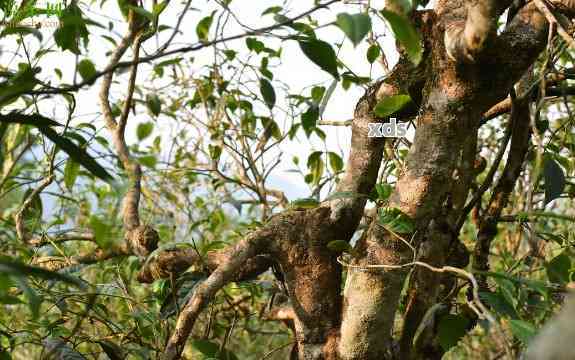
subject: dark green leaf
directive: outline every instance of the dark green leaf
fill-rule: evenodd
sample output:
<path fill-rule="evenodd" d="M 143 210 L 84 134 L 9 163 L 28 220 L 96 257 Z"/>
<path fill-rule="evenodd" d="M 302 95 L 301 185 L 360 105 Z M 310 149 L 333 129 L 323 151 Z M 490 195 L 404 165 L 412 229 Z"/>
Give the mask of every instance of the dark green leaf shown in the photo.
<path fill-rule="evenodd" d="M 398 95 L 394 96 L 390 96 L 385 98 L 378 102 L 374 110 L 376 116 L 383 118 L 391 115 L 402 109 L 405 106 L 412 101 L 410 95 Z"/>
<path fill-rule="evenodd" d="M 545 156 L 543 173 L 544 177 L 545 193 L 545 205 L 557 198 L 561 195 L 564 189 L 566 181 L 564 173 L 562 168 L 558 165 L 556 161 L 549 156 Z"/>
<path fill-rule="evenodd" d="M 408 19 L 404 16 L 386 10 L 382 10 L 381 13 L 389 23 L 392 30 L 397 40 L 402 44 L 406 51 L 411 62 L 417 65 L 421 61 L 422 55 L 421 39 L 419 34 Z"/>
<path fill-rule="evenodd" d="M 56 338 L 49 337 L 43 340 L 45 358 L 44 356 L 43 360 L 87 360 L 84 356 L 67 345 L 63 340 Z"/>
<path fill-rule="evenodd" d="M 89 34 L 87 28 L 85 19 L 83 19 L 81 10 L 75 2 L 72 2 L 63 12 L 62 16 L 60 18 L 61 25 L 54 33 L 54 38 L 57 45 L 63 50 L 68 50 L 75 54 L 80 54 L 79 45 L 80 39 L 84 39 L 84 43 L 87 43 Z"/>
<path fill-rule="evenodd" d="M 398 233 L 412 233 L 415 229 L 415 225 L 412 219 L 410 218 L 399 209 L 390 207 L 379 208 L 379 221 L 383 226 L 392 231 Z"/>
<path fill-rule="evenodd" d="M 128 5 L 128 8 L 131 9 L 137 14 L 146 19 L 150 21 L 154 21 L 154 15 L 150 12 L 143 8 L 138 6 Z"/>
<path fill-rule="evenodd" d="M 78 71 L 83 79 L 86 80 L 93 78 L 96 74 L 96 69 L 94 65 L 91 60 L 87 59 L 84 59 L 78 63 Z"/>
<path fill-rule="evenodd" d="M 313 198 L 303 198 L 301 199 L 297 199 L 291 202 L 290 205 L 293 208 L 300 209 L 298 208 L 305 209 L 314 208 L 318 206 L 319 206 L 319 201 Z"/>
<path fill-rule="evenodd" d="M 548 277 L 551 282 L 559 284 L 565 284 L 570 281 L 570 277 L 571 261 L 569 255 L 564 252 L 554 258 L 545 266 Z"/>
<path fill-rule="evenodd" d="M 303 129 L 307 136 L 308 137 L 310 136 L 312 131 L 315 127 L 319 117 L 319 110 L 317 106 L 310 106 L 306 112 L 302 114 L 302 118 L 301 121 Z"/>
<path fill-rule="evenodd" d="M 264 50 L 265 46 L 264 43 L 254 38 L 249 37 L 247 38 L 246 39 L 246 45 L 250 51 L 253 51 L 259 54 L 260 52 Z"/>
<path fill-rule="evenodd" d="M 263 16 L 269 14 L 276 14 L 280 12 L 283 8 L 280 6 L 272 6 L 263 11 L 261 15 Z"/>
<path fill-rule="evenodd" d="M 143 165 L 149 168 L 155 168 L 155 167 L 157 163 L 157 158 L 153 155 L 145 155 L 147 156 L 142 156 L 138 157 L 138 162 Z"/>
<path fill-rule="evenodd" d="M 333 152 L 328 152 L 328 157 L 330 166 L 333 172 L 336 173 L 340 172 L 343 168 L 344 164 L 342 158 L 337 154 Z"/>
<path fill-rule="evenodd" d="M 150 136 L 153 130 L 154 126 L 155 125 L 151 122 L 144 122 L 146 123 L 142 123 L 138 124 L 137 129 L 137 134 L 138 140 L 142 141 L 143 140 Z"/>
<path fill-rule="evenodd" d="M 110 359 L 111 360 L 123 360 L 126 358 L 122 351 L 122 349 L 116 344 L 110 341 L 106 340 L 102 340 L 98 341 L 98 343 L 101 347 L 102 349 Z"/>
<path fill-rule="evenodd" d="M 376 61 L 380 54 L 380 47 L 377 45 L 372 45 L 368 48 L 366 56 L 369 63 L 372 64 Z"/>
<path fill-rule="evenodd" d="M 31 266 L 11 260 L 5 257 L 0 257 L 0 273 L 4 273 L 15 276 L 27 276 L 36 277 L 45 280 L 59 281 L 71 284 L 83 288 L 85 287 L 85 283 L 76 277 L 47 270 L 39 267 Z"/>
<path fill-rule="evenodd" d="M 303 40 L 299 41 L 299 45 L 304 54 L 315 64 L 319 66 L 323 70 L 327 72 L 336 78 L 340 78 L 337 67 L 337 59 L 336 54 L 331 46 L 327 43 L 323 41 L 314 39 L 309 40 Z"/>
<path fill-rule="evenodd" d="M 510 304 L 500 292 L 495 293 L 489 292 L 480 292 L 479 295 L 481 300 L 486 302 L 493 310 L 496 313 L 500 316 L 506 316 L 512 318 L 518 318 L 517 312 L 512 304 Z"/>
<path fill-rule="evenodd" d="M 440 318 L 438 329 L 438 336 L 440 344 L 444 351 L 449 351 L 452 347 L 456 346 L 460 339 L 466 334 L 469 323 L 469 319 L 461 315 L 448 314 Z"/>
<path fill-rule="evenodd" d="M 192 343 L 193 348 L 199 351 L 203 355 L 197 358 L 199 360 L 238 360 L 237 356 L 233 353 L 225 349 L 220 350 L 220 346 L 216 343 L 208 340 L 193 340 Z"/>
<path fill-rule="evenodd" d="M 339 192 L 336 192 L 332 194 L 331 194 L 325 199 L 326 201 L 331 200 L 341 199 L 358 198 L 368 198 L 368 196 L 364 194 L 357 193 L 349 191 L 343 191 Z"/>
<path fill-rule="evenodd" d="M 276 100 L 276 95 L 273 87 L 269 81 L 261 77 L 260 82 L 260 91 L 262 95 L 264 101 L 268 108 L 271 109 L 275 106 Z"/>
<path fill-rule="evenodd" d="M 327 245 L 328 249 L 334 252 L 340 253 L 342 252 L 346 252 L 351 253 L 352 249 L 351 245 L 347 242 L 343 240 L 336 240 L 329 242 Z"/>
<path fill-rule="evenodd" d="M 146 97 L 146 104 L 148 109 L 153 115 L 157 116 L 160 114 L 161 110 L 161 101 L 157 94 L 148 94 Z"/>
<path fill-rule="evenodd" d="M 10 35 L 19 35 L 24 36 L 32 34 L 33 35 L 41 42 L 43 39 L 42 33 L 38 30 L 37 29 L 25 26 L 15 26 L 11 25 L 13 26 L 7 26 L 0 34 L 0 38 L 3 37 Z"/>
<path fill-rule="evenodd" d="M 511 331 L 516 338 L 519 339 L 522 343 L 527 344 L 536 333 L 536 330 L 534 326 L 528 322 L 516 319 L 510 319 L 509 323 Z"/>
<path fill-rule="evenodd" d="M 176 291 L 175 297 L 173 291 L 169 294 L 168 294 L 163 303 L 160 310 L 160 319 L 164 320 L 176 314 L 178 309 L 182 309 L 191 297 L 193 293 L 194 288 L 206 278 L 204 274 L 191 272 L 186 272 L 176 279 Z"/>
<path fill-rule="evenodd" d="M 356 46 L 361 42 L 371 29 L 371 20 L 369 16 L 365 14 L 356 14 L 352 15 L 345 13 L 341 13 L 337 15 L 336 24 L 346 35 L 352 42 Z"/>
<path fill-rule="evenodd" d="M 0 123 L 16 123 L 35 126 L 39 127 L 42 126 L 60 126 L 62 125 L 50 119 L 40 115 L 36 114 L 27 115 L 16 112 L 12 112 L 5 115 L 0 115 Z"/>
<path fill-rule="evenodd" d="M 387 200 L 392 193 L 393 192 L 393 188 L 392 186 L 388 184 L 383 183 L 381 184 L 376 184 L 375 187 L 378 197 L 378 199 L 383 201 Z"/>
<path fill-rule="evenodd" d="M 314 152 L 308 157 L 307 166 L 312 176 L 312 183 L 319 184 L 320 180 L 323 175 L 325 165 L 322 156 L 323 153 L 319 151 Z"/>
<path fill-rule="evenodd" d="M 39 127 L 39 130 L 60 148 L 64 151 L 74 160 L 80 164 L 94 175 L 105 181 L 110 181 L 112 178 L 107 171 L 92 158 L 85 150 L 78 146 L 68 139 L 62 136 L 58 135 L 55 131 L 48 127 Z"/>

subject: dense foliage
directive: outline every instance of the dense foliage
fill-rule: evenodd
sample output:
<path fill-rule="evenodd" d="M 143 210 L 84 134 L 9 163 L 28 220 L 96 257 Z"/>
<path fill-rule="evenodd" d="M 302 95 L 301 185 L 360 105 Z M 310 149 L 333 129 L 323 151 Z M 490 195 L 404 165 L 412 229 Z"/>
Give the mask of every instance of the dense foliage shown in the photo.
<path fill-rule="evenodd" d="M 407 14 L 429 4 L 399 0 L 392 9 L 373 2 L 295 2 L 269 1 L 257 14 L 248 2 L 226 0 L 197 2 L 66 1 L 60 7 L 34 0 L 19 2 L 1 0 L 0 72 L 0 359 L 74 358 L 149 359 L 162 355 L 180 313 L 195 290 L 215 268 L 207 258 L 263 225 L 280 212 L 316 208 L 321 202 L 356 197 L 368 198 L 368 210 L 379 207 L 378 222 L 392 234 L 411 234 L 417 225 L 399 209 L 387 206 L 413 141 L 413 137 L 388 139 L 377 183 L 369 195 L 335 191 L 345 169 L 349 138 L 351 121 L 328 119 L 325 112 L 351 114 L 354 108 L 338 108 L 338 98 L 360 93 L 388 71 L 388 59 L 396 58 L 390 39 L 396 39 L 400 54 L 416 66 L 423 60 L 422 36 Z M 575 135 L 572 131 L 573 51 L 561 36 L 549 43 L 520 92 L 532 98 L 532 140 L 506 207 L 496 220 L 496 235 L 488 248 L 491 267 L 485 272 L 466 264 L 462 269 L 479 279 L 479 299 L 494 319 L 477 319 L 472 281 L 456 280 L 416 326 L 416 339 L 434 322 L 439 346 L 453 359 L 518 354 L 558 308 L 572 284 L 574 255 L 571 199 L 575 194 Z M 194 328 L 183 356 L 192 359 L 286 359 L 295 353 L 294 323 L 281 267 L 274 263 L 268 272 L 226 284 L 204 311 Z M 468 211 L 463 214 L 460 240 L 472 253 L 495 186 L 505 167 L 512 128 L 508 112 L 487 118 L 479 133 Z M 177 268 L 141 275 L 160 255 L 172 252 L 195 255 L 200 261 Z M 375 117 L 385 118 L 399 114 L 418 100 L 405 94 L 384 98 L 374 106 Z M 315 83 L 283 64 L 288 57 L 300 57 L 324 80 Z M 354 243 L 330 238 L 329 249 L 347 260 L 357 255 Z M 150 228 L 153 245 L 140 248 L 133 244 L 133 232 Z M 405 298 L 399 305 L 398 320 L 407 306 Z M 289 181 L 298 181 L 301 191 L 290 189 Z M 361 224 L 354 239 L 367 227 Z"/>

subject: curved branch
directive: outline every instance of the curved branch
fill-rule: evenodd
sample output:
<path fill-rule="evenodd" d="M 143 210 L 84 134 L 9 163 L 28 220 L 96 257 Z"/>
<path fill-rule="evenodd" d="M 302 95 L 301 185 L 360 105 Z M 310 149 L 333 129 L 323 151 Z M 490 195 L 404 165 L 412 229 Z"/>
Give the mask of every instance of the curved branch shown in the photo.
<path fill-rule="evenodd" d="M 172 360 L 179 359 L 189 335 L 199 315 L 208 302 L 211 300 L 220 289 L 233 279 L 235 274 L 246 261 L 261 252 L 265 246 L 272 238 L 269 231 L 264 228 L 251 234 L 234 246 L 229 261 L 220 266 L 204 281 L 195 288 L 194 293 L 179 315 L 175 328 L 170 338 L 163 354 L 162 359 L 167 360 Z"/>

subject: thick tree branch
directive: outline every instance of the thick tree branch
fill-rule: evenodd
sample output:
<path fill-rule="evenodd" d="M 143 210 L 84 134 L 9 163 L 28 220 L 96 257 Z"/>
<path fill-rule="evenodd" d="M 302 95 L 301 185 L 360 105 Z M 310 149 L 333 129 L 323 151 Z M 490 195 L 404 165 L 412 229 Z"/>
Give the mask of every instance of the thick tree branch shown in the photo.
<path fill-rule="evenodd" d="M 232 280 L 235 274 L 246 261 L 260 253 L 263 249 L 273 238 L 268 229 L 262 229 L 251 234 L 235 245 L 231 254 L 229 261 L 220 266 L 204 281 L 195 288 L 194 293 L 189 301 L 182 310 L 179 316 L 174 330 L 165 349 L 162 359 L 169 360 L 179 359 L 189 335 L 200 313 L 206 305 L 222 287 Z"/>

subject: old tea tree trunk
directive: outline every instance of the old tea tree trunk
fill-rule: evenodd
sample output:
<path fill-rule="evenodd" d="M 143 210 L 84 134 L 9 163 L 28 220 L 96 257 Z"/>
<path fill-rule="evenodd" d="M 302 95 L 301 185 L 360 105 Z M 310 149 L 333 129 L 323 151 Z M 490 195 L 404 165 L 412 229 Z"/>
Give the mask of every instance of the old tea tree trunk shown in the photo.
<path fill-rule="evenodd" d="M 541 8 L 542 3 L 568 17 L 575 8 L 572 1 L 529 2 L 519 4 L 510 0 L 437 0 L 433 10 L 414 11 L 409 15 L 422 35 L 424 51 L 422 61 L 416 66 L 409 61 L 405 51 L 400 50 L 402 57 L 386 79 L 374 84 L 358 102 L 352 126 L 351 148 L 344 177 L 336 191 L 368 195 L 374 187 L 385 149 L 385 139 L 368 137 L 368 124 L 386 120 L 374 116 L 374 106 L 384 98 L 408 93 L 416 104 L 396 115 L 403 120 L 415 117 L 417 129 L 407 160 L 388 203 L 377 209 L 381 213 L 406 217 L 412 225 L 399 232 L 390 231 L 380 224 L 378 216 L 367 216 L 368 226 L 352 251 L 354 255 L 339 257 L 326 246 L 335 239 L 349 241 L 363 217 L 366 200 L 360 196 L 329 200 L 312 209 L 285 211 L 226 251 L 225 261 L 219 263 L 206 281 L 199 285 L 180 315 L 164 354 L 165 359 L 178 359 L 198 316 L 220 288 L 238 278 L 238 269 L 258 271 L 256 256 L 265 254 L 279 264 L 284 276 L 293 310 L 298 359 L 379 359 L 439 358 L 443 355 L 432 329 L 419 329 L 424 316 L 436 303 L 455 275 L 471 281 L 469 296 L 471 305 L 487 320 L 494 320 L 477 297 L 475 279 L 458 269 L 467 265 L 469 253 L 458 240 L 461 223 L 469 211 L 468 197 L 476 152 L 477 130 L 489 113 L 505 107 L 505 100 L 511 92 L 513 126 L 509 129 L 515 142 L 515 156 L 521 163 L 529 135 L 524 98 L 516 99 L 514 86 L 528 71 L 548 42 L 549 22 Z M 509 166 L 506 186 L 502 185 L 491 215 L 496 216 L 504 205 L 520 168 Z M 402 289 L 411 270 L 403 324 L 399 330 L 395 328 Z M 513 13 L 503 31 L 497 32 L 497 20 L 513 4 Z M 483 244 L 490 244 L 489 221 L 484 225 Z M 342 276 L 345 271 L 346 279 L 342 290 Z"/>

